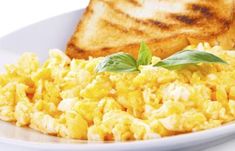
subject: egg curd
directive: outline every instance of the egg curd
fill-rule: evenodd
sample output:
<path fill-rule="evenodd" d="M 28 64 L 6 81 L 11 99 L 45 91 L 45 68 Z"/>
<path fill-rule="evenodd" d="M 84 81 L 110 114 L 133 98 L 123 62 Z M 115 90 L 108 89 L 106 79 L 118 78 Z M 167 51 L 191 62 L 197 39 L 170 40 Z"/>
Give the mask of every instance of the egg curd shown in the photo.
<path fill-rule="evenodd" d="M 0 75 L 0 119 L 9 122 L 15 122 L 17 126 L 28 126 L 43 133 L 68 138 L 97 141 L 112 141 L 143 140 L 163 137 L 204 130 L 220 126 L 225 123 L 235 120 L 235 52 L 222 50 L 220 47 L 210 47 L 209 44 L 201 44 L 198 46 L 189 46 L 188 49 L 195 49 L 212 53 L 227 61 L 229 65 L 223 64 L 206 64 L 190 65 L 181 69 L 175 70 L 170 70 L 160 67 L 154 67 L 150 65 L 140 67 L 140 72 L 120 73 L 105 72 L 101 73 L 96 73 L 96 66 L 104 58 L 91 58 L 88 60 L 83 60 L 71 59 L 62 52 L 58 50 L 51 50 L 49 53 L 49 59 L 41 66 L 35 54 L 27 53 L 22 55 L 17 64 L 13 65 L 6 65 L 6 72 Z M 153 65 L 161 59 L 154 56 L 152 60 Z"/>

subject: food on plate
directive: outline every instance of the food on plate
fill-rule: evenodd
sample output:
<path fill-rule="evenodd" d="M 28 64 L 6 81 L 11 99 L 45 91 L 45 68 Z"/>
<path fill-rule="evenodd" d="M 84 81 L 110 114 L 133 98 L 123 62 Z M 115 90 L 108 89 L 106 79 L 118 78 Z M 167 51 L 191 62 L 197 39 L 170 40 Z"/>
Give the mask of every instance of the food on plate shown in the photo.
<path fill-rule="evenodd" d="M 133 62 L 137 61 L 137 70 L 124 71 L 123 68 L 116 68 L 115 71 L 108 71 L 107 64 L 104 60 L 108 57 L 89 58 L 89 60 L 77 59 L 71 59 L 62 52 L 58 50 L 50 50 L 49 57 L 41 66 L 35 54 L 27 53 L 22 55 L 17 64 L 12 64 L 6 65 L 6 72 L 0 75 L 0 119 L 9 122 L 15 122 L 17 126 L 28 126 L 43 133 L 68 138 L 97 141 L 113 141 L 143 140 L 170 136 L 199 131 L 220 126 L 231 121 L 235 120 L 235 53 L 232 51 L 226 51 L 218 46 L 212 47 L 207 43 L 196 46 L 192 45 L 185 48 L 189 51 L 183 51 L 163 60 L 158 57 L 151 55 L 148 47 L 142 42 L 139 56 L 137 60 L 132 60 Z M 211 58 L 200 58 L 201 53 Z M 172 62 L 176 58 L 183 63 Z M 128 65 L 121 64 L 125 69 Z M 121 69 L 118 73 L 116 69 Z"/>
<path fill-rule="evenodd" d="M 219 45 L 226 49 L 230 49 L 234 47 L 235 36 L 234 1 L 235 0 L 215 0 L 217 1 L 183 0 L 180 1 L 176 0 L 91 0 L 91 1 L 82 18 L 78 25 L 76 30 L 68 44 L 66 54 L 73 58 L 87 58 L 90 56 L 96 57 L 100 56 L 104 56 L 121 51 L 133 54 L 136 58 L 138 51 L 139 43 L 143 41 L 147 42 L 154 55 L 164 58 L 182 49 L 190 44 L 196 45 L 200 42 L 209 42 L 212 46 L 220 44 Z"/>

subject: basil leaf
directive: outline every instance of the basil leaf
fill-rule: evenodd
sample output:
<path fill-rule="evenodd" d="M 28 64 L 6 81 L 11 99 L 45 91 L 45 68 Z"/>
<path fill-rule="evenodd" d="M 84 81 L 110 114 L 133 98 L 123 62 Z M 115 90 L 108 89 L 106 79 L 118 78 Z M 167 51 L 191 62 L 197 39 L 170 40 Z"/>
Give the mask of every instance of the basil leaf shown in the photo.
<path fill-rule="evenodd" d="M 191 50 L 186 50 L 179 52 L 161 61 L 154 65 L 154 66 L 158 66 L 163 67 L 169 69 L 177 69 L 182 67 L 183 66 L 191 64 L 206 63 L 220 63 L 227 64 L 227 62 L 226 62 L 220 58 L 210 53 L 208 53 L 203 51 Z"/>
<path fill-rule="evenodd" d="M 113 72 L 129 72 L 138 71 L 136 60 L 130 55 L 126 53 L 124 53 L 120 52 L 122 53 L 117 53 L 106 57 L 98 64 L 97 69 L 96 67 L 97 72 L 106 72 L 104 71 Z"/>
<path fill-rule="evenodd" d="M 150 64 L 152 59 L 152 55 L 151 51 L 148 46 L 147 46 L 145 42 L 141 42 L 138 56 L 137 63 L 138 67 L 140 65 L 148 65 Z"/>

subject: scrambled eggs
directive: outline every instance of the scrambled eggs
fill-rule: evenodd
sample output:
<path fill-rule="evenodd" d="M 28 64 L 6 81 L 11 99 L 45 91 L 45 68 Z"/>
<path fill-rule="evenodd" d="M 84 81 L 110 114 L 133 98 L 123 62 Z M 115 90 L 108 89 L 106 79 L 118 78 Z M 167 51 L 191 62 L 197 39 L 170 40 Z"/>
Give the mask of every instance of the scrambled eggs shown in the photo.
<path fill-rule="evenodd" d="M 66 56 L 63 52 L 56 50 L 50 50 L 49 59 L 41 66 L 35 54 L 27 53 L 23 54 L 16 65 L 6 65 L 6 73 L 0 74 L 0 119 L 5 121 L 16 122 L 16 126 L 28 126 L 43 133 L 68 138 L 101 141 L 112 140 L 119 141 L 151 139 L 203 130 L 216 127 L 235 119 L 235 53 L 230 51 L 223 51 L 219 46 L 211 48 L 208 44 L 201 44 L 198 46 L 190 46 L 189 49 L 197 49 L 210 52 L 222 58 L 229 63 L 229 65 L 217 64 L 200 64 L 197 66 L 188 66 L 185 68 L 177 70 L 170 70 L 160 67 L 154 67 L 150 65 L 140 67 L 140 72 L 126 73 L 96 73 L 95 68 L 102 58 L 91 58 L 88 60 L 72 60 Z M 153 65 L 161 59 L 154 56 L 152 59 Z"/>

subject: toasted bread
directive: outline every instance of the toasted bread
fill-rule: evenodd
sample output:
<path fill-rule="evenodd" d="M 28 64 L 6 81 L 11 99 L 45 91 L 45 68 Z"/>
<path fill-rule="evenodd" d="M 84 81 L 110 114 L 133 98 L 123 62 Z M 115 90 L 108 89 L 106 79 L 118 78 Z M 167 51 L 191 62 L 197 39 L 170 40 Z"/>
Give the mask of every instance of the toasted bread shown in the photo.
<path fill-rule="evenodd" d="M 120 51 L 130 53 L 136 56 L 138 51 L 140 41 L 145 41 L 150 47 L 154 54 L 162 58 L 166 57 L 182 49 L 188 45 L 206 41 L 211 43 L 213 45 L 219 44 L 228 49 L 232 48 L 235 43 L 235 29 L 234 6 L 234 0 L 206 0 L 208 1 L 200 0 L 123 0 L 91 0 L 91 1 L 76 29 L 74 34 L 68 44 L 66 52 L 70 57 L 77 58 L 83 58 L 103 56 Z"/>

